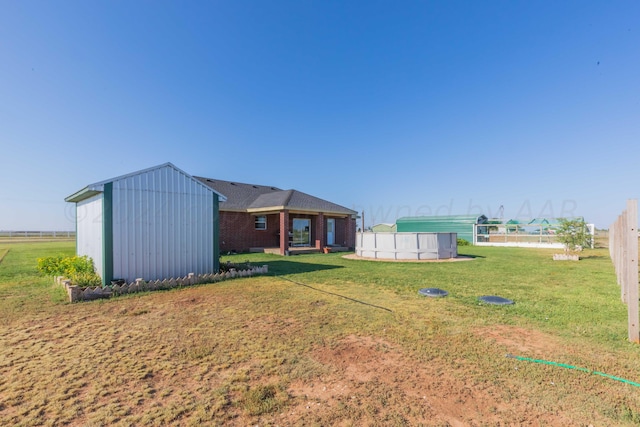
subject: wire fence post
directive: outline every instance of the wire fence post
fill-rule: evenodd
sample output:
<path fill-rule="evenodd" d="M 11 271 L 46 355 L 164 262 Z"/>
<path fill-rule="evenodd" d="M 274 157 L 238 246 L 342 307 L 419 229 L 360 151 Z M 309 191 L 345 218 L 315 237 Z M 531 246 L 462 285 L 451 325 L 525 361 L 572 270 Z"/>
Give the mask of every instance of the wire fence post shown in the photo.
<path fill-rule="evenodd" d="M 626 267 L 628 278 L 627 298 L 629 330 L 629 342 L 640 343 L 639 295 L 638 288 L 638 219 L 637 200 L 628 200 L 627 207 L 627 218 L 628 258 Z"/>
<path fill-rule="evenodd" d="M 618 283 L 621 288 L 621 300 L 628 305 L 628 341 L 640 344 L 640 316 L 638 282 L 638 214 L 637 199 L 628 199 L 626 208 L 610 228 L 610 254 L 615 270 Z"/>

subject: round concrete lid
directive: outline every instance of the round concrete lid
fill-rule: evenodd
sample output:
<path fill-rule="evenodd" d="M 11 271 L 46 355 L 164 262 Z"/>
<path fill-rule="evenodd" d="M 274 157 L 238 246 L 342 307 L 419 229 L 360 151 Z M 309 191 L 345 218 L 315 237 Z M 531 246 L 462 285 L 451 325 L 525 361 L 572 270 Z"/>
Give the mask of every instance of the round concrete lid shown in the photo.
<path fill-rule="evenodd" d="M 431 297 L 444 297 L 448 295 L 448 292 L 444 290 L 436 288 L 423 288 L 418 291 L 420 295 Z"/>
<path fill-rule="evenodd" d="M 478 299 L 488 304 L 499 305 L 507 305 L 514 304 L 514 301 L 498 296 L 482 296 Z"/>

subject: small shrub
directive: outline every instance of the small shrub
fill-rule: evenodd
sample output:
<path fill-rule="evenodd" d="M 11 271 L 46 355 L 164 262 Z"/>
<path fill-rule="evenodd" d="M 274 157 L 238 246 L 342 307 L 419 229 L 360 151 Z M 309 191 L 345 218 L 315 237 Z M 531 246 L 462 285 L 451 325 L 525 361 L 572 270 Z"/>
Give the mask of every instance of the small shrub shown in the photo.
<path fill-rule="evenodd" d="M 94 272 L 81 272 L 69 276 L 69 278 L 73 284 L 82 287 L 94 287 L 102 285 L 102 281 L 100 277 Z"/>
<path fill-rule="evenodd" d="M 95 273 L 95 269 L 93 261 L 91 258 L 85 255 L 86 256 L 76 256 L 63 258 L 60 264 L 65 276 L 69 276 L 69 277 L 80 274 Z"/>
<path fill-rule="evenodd" d="M 47 276 L 63 276 L 69 279 L 75 285 L 83 287 L 92 286 L 101 286 L 101 278 L 96 274 L 94 264 L 92 258 L 86 256 L 76 256 L 70 257 L 54 256 L 37 259 L 37 268 L 40 273 Z"/>
<path fill-rule="evenodd" d="M 37 261 L 37 268 L 39 272 L 43 275 L 48 276 L 58 276 L 63 275 L 61 268 L 61 262 L 64 257 L 62 256 L 51 256 L 49 257 L 39 258 Z"/>
<path fill-rule="evenodd" d="M 469 246 L 470 244 L 470 242 L 466 240 L 461 238 L 457 238 L 457 246 Z"/>
<path fill-rule="evenodd" d="M 580 251 L 582 248 L 591 246 L 591 236 L 584 220 L 580 218 L 576 219 L 559 218 L 559 225 L 556 231 L 558 237 L 558 241 L 564 244 L 566 252 Z"/>

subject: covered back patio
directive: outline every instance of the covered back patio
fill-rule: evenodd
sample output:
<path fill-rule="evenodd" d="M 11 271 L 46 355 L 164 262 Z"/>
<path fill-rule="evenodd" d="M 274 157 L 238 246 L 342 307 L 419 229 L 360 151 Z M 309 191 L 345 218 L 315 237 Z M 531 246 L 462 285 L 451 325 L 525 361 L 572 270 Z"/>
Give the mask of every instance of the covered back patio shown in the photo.
<path fill-rule="evenodd" d="M 251 247 L 250 252 L 262 252 L 283 255 L 290 255 L 308 253 L 335 252 L 355 250 L 355 215 L 334 212 L 328 213 L 284 209 L 276 213 L 269 211 L 268 216 L 277 215 L 279 227 L 276 233 L 276 246 L 268 247 Z M 258 216 L 264 212 L 254 212 Z"/>

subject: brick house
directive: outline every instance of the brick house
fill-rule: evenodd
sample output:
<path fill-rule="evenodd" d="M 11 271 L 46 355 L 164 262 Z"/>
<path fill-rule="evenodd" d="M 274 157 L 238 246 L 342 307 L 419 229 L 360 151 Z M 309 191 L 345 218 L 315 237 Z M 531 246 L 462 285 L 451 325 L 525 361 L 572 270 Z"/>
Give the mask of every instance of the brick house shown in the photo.
<path fill-rule="evenodd" d="M 283 190 L 270 186 L 247 184 L 200 177 L 194 177 L 215 191 L 225 195 L 227 199 L 219 204 L 220 222 L 220 251 L 225 252 L 269 251 L 283 255 L 299 251 L 319 251 L 326 247 L 331 247 L 333 251 L 345 250 L 353 250 L 355 246 L 356 222 L 357 212 L 336 204 L 296 190 Z"/>

